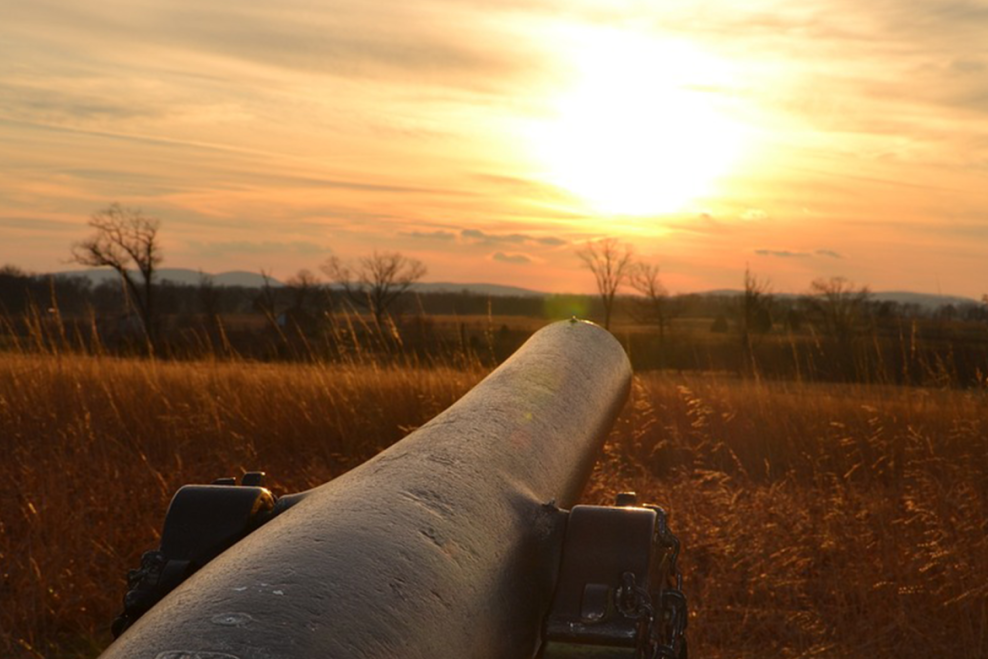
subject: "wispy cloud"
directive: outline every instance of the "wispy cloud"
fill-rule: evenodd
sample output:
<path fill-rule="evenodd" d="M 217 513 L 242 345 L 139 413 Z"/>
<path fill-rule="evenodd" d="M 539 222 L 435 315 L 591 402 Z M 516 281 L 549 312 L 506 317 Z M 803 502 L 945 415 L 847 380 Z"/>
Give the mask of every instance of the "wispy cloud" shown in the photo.
<path fill-rule="evenodd" d="M 234 256 L 267 255 L 289 253 L 306 257 L 326 256 L 332 252 L 329 248 L 309 242 L 299 241 L 284 242 L 272 241 L 214 241 L 212 242 L 189 242 L 189 248 L 195 254 L 204 258 L 223 258 Z"/>
<path fill-rule="evenodd" d="M 500 244 L 517 245 L 523 244 L 538 245 L 553 247 L 565 245 L 570 241 L 554 236 L 542 235 L 532 235 L 524 233 L 491 233 L 476 229 L 463 229 L 460 234 L 465 241 L 486 245 L 496 245 Z"/>
<path fill-rule="evenodd" d="M 811 254 L 807 252 L 787 250 L 756 249 L 755 253 L 762 256 L 769 256 L 783 258 L 806 258 L 811 256 Z"/>
<path fill-rule="evenodd" d="M 433 231 L 421 231 L 399 232 L 403 235 L 414 239 L 427 240 L 452 241 L 456 239 L 457 234 L 451 231 L 439 230 Z"/>
<path fill-rule="evenodd" d="M 81 221 L 54 220 L 39 218 L 17 217 L 4 217 L 0 216 L 0 228 L 6 227 L 13 229 L 28 229 L 36 231 L 53 232 L 61 232 L 72 231 L 79 232 L 85 228 Z"/>
<path fill-rule="evenodd" d="M 116 56 L 112 49 L 122 49 L 139 56 L 155 51 L 198 53 L 232 59 L 267 68 L 275 67 L 301 73 L 345 78 L 415 80 L 416 84 L 441 84 L 473 89 L 507 84 L 510 79 L 528 75 L 531 55 L 516 37 L 512 47 L 490 48 L 491 40 L 508 37 L 510 30 L 483 19 L 492 9 L 479 3 L 450 4 L 441 0 L 427 0 L 415 3 L 380 3 L 372 5 L 356 0 L 341 0 L 324 6 L 301 0 L 288 0 L 274 4 L 246 4 L 232 0 L 220 0 L 206 5 L 188 0 L 179 0 L 162 5 L 154 3 L 127 3 L 124 11 L 117 0 L 96 0 L 82 4 L 42 0 L 10 6 L 7 18 L 27 30 L 40 30 L 63 42 L 85 46 L 80 52 Z"/>
<path fill-rule="evenodd" d="M 822 257 L 832 259 L 843 259 L 846 257 L 838 252 L 827 249 L 818 249 L 812 252 L 799 250 L 779 249 L 755 249 L 755 254 L 762 256 L 767 256 L 781 258 L 790 258 L 803 259 L 815 257 Z"/>
<path fill-rule="evenodd" d="M 511 264 L 528 264 L 533 262 L 532 258 L 525 254 L 519 253 L 507 253 L 499 251 L 491 255 L 491 258 L 496 261 Z"/>

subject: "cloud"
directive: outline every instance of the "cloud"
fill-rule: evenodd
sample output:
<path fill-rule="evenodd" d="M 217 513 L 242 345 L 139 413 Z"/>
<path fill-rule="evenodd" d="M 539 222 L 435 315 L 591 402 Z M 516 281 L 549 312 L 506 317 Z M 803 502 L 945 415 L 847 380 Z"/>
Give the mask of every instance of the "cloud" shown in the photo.
<path fill-rule="evenodd" d="M 988 67 L 984 61 L 968 59 L 956 59 L 951 62 L 950 68 L 954 71 L 964 74 L 972 74 L 984 72 Z"/>
<path fill-rule="evenodd" d="M 188 152 L 194 152 L 199 161 L 194 165 L 205 170 L 208 175 L 236 178 L 238 183 L 291 186 L 295 188 L 334 189 L 358 192 L 375 192 L 401 194 L 440 194 L 450 196 L 471 196 L 466 192 L 457 189 L 395 185 L 364 180 L 327 177 L 272 169 L 271 164 L 293 164 L 281 154 L 169 137 L 153 137 L 100 130 L 93 130 L 16 120 L 7 122 L 0 118 L 0 126 L 8 124 L 14 127 L 22 134 L 32 131 L 39 133 L 39 139 L 49 139 L 44 134 L 49 133 L 65 136 L 64 141 L 101 139 L 112 145 L 124 144 L 136 148 L 157 148 L 167 155 L 177 154 L 192 158 Z M 138 175 L 124 170 L 74 168 L 65 170 L 69 174 L 90 178 L 113 179 L 135 179 Z M 218 160 L 213 156 L 222 154 L 226 158 Z M 160 179 L 164 176 L 160 171 L 155 174 Z"/>
<path fill-rule="evenodd" d="M 79 221 L 70 221 L 50 219 L 21 217 L 0 217 L 0 227 L 6 227 L 14 229 L 29 229 L 37 231 L 56 232 L 68 231 L 83 232 L 89 229 Z"/>
<path fill-rule="evenodd" d="M 704 212 L 691 217 L 669 220 L 664 223 L 666 228 L 683 233 L 702 235 L 706 235 L 715 234 L 722 235 L 730 231 L 733 227 L 729 224 L 725 224 L 717 219 L 709 212 Z"/>
<path fill-rule="evenodd" d="M 741 219 L 749 221 L 754 221 L 767 219 L 768 216 L 766 212 L 763 210 L 755 208 L 751 208 L 744 211 L 741 215 Z"/>
<path fill-rule="evenodd" d="M 541 237 L 533 239 L 536 242 L 544 245 L 551 246 L 560 246 L 568 244 L 568 241 L 564 240 L 560 238 L 552 237 Z"/>
<path fill-rule="evenodd" d="M 163 107 L 146 98 L 127 96 L 125 101 L 119 90 L 97 89 L 90 88 L 77 90 L 39 87 L 37 83 L 27 84 L 16 81 L 5 81 L 0 87 L 0 107 L 7 117 L 29 120 L 61 120 L 118 122 L 136 119 L 162 118 L 168 113 Z"/>
<path fill-rule="evenodd" d="M 806 251 L 788 250 L 756 249 L 755 253 L 761 256 L 768 256 L 782 258 L 808 258 L 816 256 L 837 259 L 844 259 L 845 257 L 838 252 L 827 249 L 818 249 L 811 253 Z"/>
<path fill-rule="evenodd" d="M 558 186 L 545 181 L 539 181 L 534 179 L 488 173 L 474 175 L 475 178 L 486 186 L 493 185 L 502 190 L 504 195 L 532 200 L 538 203 L 540 207 L 540 214 L 544 215 L 549 212 L 547 206 L 558 204 L 571 204 L 574 199 L 574 194 Z M 550 214 L 559 217 L 581 217 L 571 212 L 562 212 L 557 209 Z"/>
<path fill-rule="evenodd" d="M 202 257 L 213 258 L 225 257 L 231 255 L 245 255 L 290 253 L 308 256 L 327 255 L 332 251 L 323 246 L 304 241 L 279 242 L 275 241 L 227 241 L 201 242 L 191 241 L 188 246 L 194 253 Z"/>
<path fill-rule="evenodd" d="M 126 3 L 126 12 L 116 0 L 96 0 L 80 4 L 35 0 L 11 6 L 10 23 L 47 35 L 56 43 L 71 44 L 72 51 L 116 58 L 121 50 L 137 57 L 152 55 L 155 49 L 213 56 L 301 73 L 360 79 L 415 80 L 418 85 L 431 83 L 464 89 L 507 88 L 510 79 L 529 76 L 533 68 L 529 64 L 538 45 L 533 38 L 527 47 L 510 22 L 489 21 L 490 7 L 477 3 L 451 4 L 442 0 L 424 0 L 414 3 L 367 3 L 362 0 L 338 0 L 332 3 L 313 3 L 307 0 L 288 0 L 274 4 L 221 0 L 206 4 L 192 0 L 176 0 L 163 5 L 146 2 Z M 492 42 L 508 43 L 510 47 L 490 48 Z"/>
<path fill-rule="evenodd" d="M 496 261 L 512 264 L 528 264 L 533 262 L 532 258 L 524 254 L 518 253 L 507 253 L 499 251 L 491 255 L 491 258 Z"/>
<path fill-rule="evenodd" d="M 784 258 L 805 258 L 811 256 L 809 253 L 786 250 L 755 249 L 755 253 L 762 256 L 768 256 Z"/>
<path fill-rule="evenodd" d="M 476 244 L 491 245 L 520 245 L 524 244 L 550 246 L 560 246 L 568 244 L 567 240 L 552 236 L 537 236 L 521 233 L 506 233 L 502 234 L 490 233 L 475 229 L 465 229 L 460 232 L 461 237 Z"/>
<path fill-rule="evenodd" d="M 404 232 L 400 232 L 401 234 L 415 239 L 434 240 L 448 241 L 456 239 L 456 234 L 452 232 L 441 230 L 436 230 L 429 232 L 418 231 Z"/>

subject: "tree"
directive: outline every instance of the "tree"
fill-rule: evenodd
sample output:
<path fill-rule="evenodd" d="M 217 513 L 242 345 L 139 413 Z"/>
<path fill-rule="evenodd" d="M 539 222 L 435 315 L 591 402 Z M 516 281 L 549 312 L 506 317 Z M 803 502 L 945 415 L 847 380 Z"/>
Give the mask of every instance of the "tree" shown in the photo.
<path fill-rule="evenodd" d="M 72 249 L 72 261 L 89 267 L 110 267 L 120 275 L 127 300 L 135 306 L 148 339 L 153 340 L 154 329 L 155 273 L 163 259 L 157 235 L 161 220 L 147 216 L 139 209 L 125 207 L 113 202 L 108 208 L 93 213 L 88 223 L 95 231 L 93 236 L 74 245 Z"/>
<path fill-rule="evenodd" d="M 259 292 L 253 301 L 253 307 L 264 315 L 273 328 L 280 332 L 277 322 L 276 314 L 278 305 L 278 290 L 273 284 L 273 278 L 270 271 L 261 268 L 260 273 L 262 280 L 262 284 Z"/>
<path fill-rule="evenodd" d="M 206 273 L 200 270 L 198 279 L 197 294 L 200 310 L 207 320 L 212 323 L 219 315 L 219 302 L 220 296 L 213 276 Z"/>
<path fill-rule="evenodd" d="M 746 364 L 755 367 L 754 361 L 752 335 L 754 333 L 762 334 L 771 330 L 772 325 L 771 308 L 773 300 L 768 281 L 757 277 L 751 273 L 750 268 L 746 268 L 744 276 L 744 288 L 738 304 L 738 328 L 740 336 L 742 352 L 746 359 Z"/>
<path fill-rule="evenodd" d="M 659 334 L 659 351 L 661 360 L 664 347 L 665 331 L 675 314 L 669 302 L 669 296 L 659 277 L 660 267 L 656 264 L 638 262 L 631 267 L 629 275 L 629 285 L 643 296 L 642 304 L 643 310 L 642 319 L 646 322 L 656 324 Z"/>
<path fill-rule="evenodd" d="M 746 267 L 744 278 L 744 287 L 740 301 L 739 310 L 739 327 L 744 344 L 750 343 L 750 334 L 755 333 L 765 333 L 771 330 L 772 322 L 771 309 L 773 302 L 773 297 L 770 291 L 770 285 L 768 280 L 758 278 Z"/>
<path fill-rule="evenodd" d="M 285 289 L 290 299 L 289 307 L 284 311 L 286 320 L 290 321 L 297 329 L 307 329 L 315 326 L 317 314 L 328 307 L 328 291 L 321 286 L 318 276 L 308 269 L 303 268 L 285 282 Z"/>
<path fill-rule="evenodd" d="M 32 277 L 22 269 L 9 264 L 0 267 L 0 313 L 5 315 L 22 312 L 27 309 L 31 298 Z"/>
<path fill-rule="evenodd" d="M 220 319 L 220 291 L 216 285 L 214 277 L 200 270 L 196 291 L 199 311 L 202 315 L 202 325 L 211 339 L 215 335 L 218 339 L 222 334 L 222 323 Z"/>
<path fill-rule="evenodd" d="M 285 286 L 291 296 L 291 304 L 289 308 L 294 313 L 301 313 L 306 309 L 307 305 L 318 293 L 320 284 L 318 276 L 313 273 L 309 269 L 303 268 L 285 282 Z"/>
<path fill-rule="evenodd" d="M 633 250 L 629 245 L 620 245 L 616 238 L 607 238 L 597 241 L 588 241 L 583 248 L 577 251 L 577 255 L 588 269 L 593 273 L 604 308 L 604 329 L 609 329 L 616 293 L 620 286 L 626 282 L 632 266 Z"/>
<path fill-rule="evenodd" d="M 867 287 L 856 288 L 854 284 L 843 277 L 832 277 L 828 279 L 817 279 L 812 282 L 810 296 L 806 298 L 806 303 L 814 319 L 837 343 L 842 349 L 849 349 L 855 332 L 861 318 L 863 309 L 870 293 Z"/>
<path fill-rule="evenodd" d="M 397 252 L 382 252 L 374 251 L 372 255 L 359 259 L 355 265 L 349 265 L 335 256 L 329 258 L 321 267 L 322 271 L 334 282 L 341 286 L 346 297 L 352 304 L 368 309 L 373 315 L 378 329 L 383 330 L 384 319 L 397 299 L 426 274 L 426 268 L 419 260 L 403 256 Z"/>

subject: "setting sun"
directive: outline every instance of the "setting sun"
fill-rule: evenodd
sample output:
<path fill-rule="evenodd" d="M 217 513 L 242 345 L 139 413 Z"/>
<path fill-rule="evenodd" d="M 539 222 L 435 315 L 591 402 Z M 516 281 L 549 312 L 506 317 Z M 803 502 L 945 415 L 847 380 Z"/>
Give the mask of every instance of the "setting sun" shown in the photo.
<path fill-rule="evenodd" d="M 587 291 L 593 282 L 577 269 L 576 247 L 606 234 L 632 243 L 639 254 L 660 261 L 669 290 L 735 289 L 747 264 L 782 290 L 800 293 L 817 277 L 843 276 L 885 290 L 947 291 L 980 301 L 986 279 L 988 140 L 985 38 L 988 16 L 973 5 L 946 11 L 934 1 L 897 12 L 885 4 L 851 2 L 659 3 L 636 0 L 547 0 L 538 3 L 338 2 L 138 2 L 119 12 L 120 0 L 10 2 L 1 24 L 0 109 L 0 232 L 18 266 L 37 272 L 65 271 L 67 246 L 84 237 L 88 216 L 116 201 L 162 219 L 168 266 L 215 272 L 265 269 L 284 282 L 301 268 L 315 271 L 326 257 L 399 251 L 425 263 L 434 282 L 489 281 L 545 291 Z"/>
<path fill-rule="evenodd" d="M 536 157 L 545 169 L 545 178 L 586 202 L 597 213 L 644 215 L 676 211 L 713 191 L 716 180 L 737 162 L 745 146 L 745 127 L 719 107 L 717 89 L 728 80 L 727 65 L 682 43 L 665 43 L 627 33 L 599 32 L 581 38 L 573 59 L 574 81 L 553 101 L 553 116 L 532 136 Z"/>

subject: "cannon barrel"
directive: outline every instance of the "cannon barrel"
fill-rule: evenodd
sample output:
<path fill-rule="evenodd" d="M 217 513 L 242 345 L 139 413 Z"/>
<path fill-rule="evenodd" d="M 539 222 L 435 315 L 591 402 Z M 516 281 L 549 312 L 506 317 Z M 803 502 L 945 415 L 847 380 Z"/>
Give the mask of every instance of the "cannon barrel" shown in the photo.
<path fill-rule="evenodd" d="M 387 659 L 526 659 L 535 656 L 558 570 L 564 522 L 560 508 L 572 505 L 586 484 L 602 443 L 627 398 L 632 370 L 622 347 L 608 332 L 588 322 L 558 322 L 537 332 L 515 354 L 447 410 L 365 464 L 313 490 L 299 502 L 208 563 L 143 616 L 103 653 L 103 659 Z"/>

